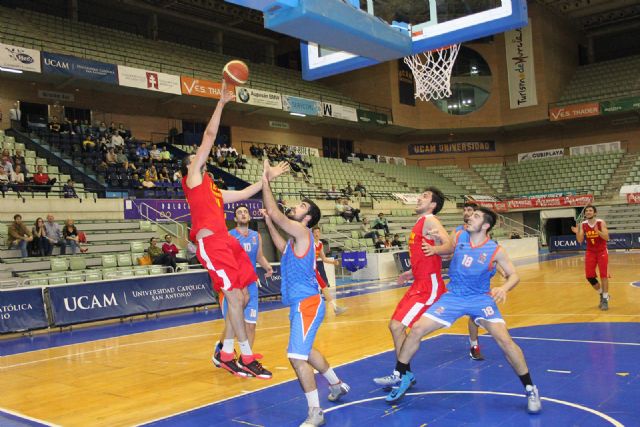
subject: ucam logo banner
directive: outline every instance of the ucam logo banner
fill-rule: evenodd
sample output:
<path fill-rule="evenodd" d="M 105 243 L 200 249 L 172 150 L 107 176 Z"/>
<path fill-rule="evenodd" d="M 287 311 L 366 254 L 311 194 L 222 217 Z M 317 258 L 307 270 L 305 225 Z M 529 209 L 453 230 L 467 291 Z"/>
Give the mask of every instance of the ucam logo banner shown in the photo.
<path fill-rule="evenodd" d="M 532 160 L 536 160 L 548 158 L 553 157 L 564 157 L 564 148 L 558 148 L 554 149 L 546 150 L 524 153 L 518 153 L 518 162 L 522 162 Z"/>
<path fill-rule="evenodd" d="M 99 81 L 112 84 L 118 84 L 117 65 L 79 58 L 72 56 L 46 52 L 42 52 L 42 69 L 44 73 L 59 74 L 80 78 Z"/>
<path fill-rule="evenodd" d="M 236 86 L 236 102 L 249 105 L 253 105 L 268 108 L 279 109 L 279 110 L 283 109 L 282 100 L 282 95 L 278 93 L 258 90 L 240 86 Z"/>
<path fill-rule="evenodd" d="M 48 322 L 46 316 L 42 291 L 42 288 L 32 288 L 30 289 L 24 289 L 8 291 L 0 291 L 0 333 L 24 331 L 48 327 Z"/>
<path fill-rule="evenodd" d="M 323 116 L 328 117 L 355 122 L 359 121 L 356 108 L 340 105 L 338 104 L 326 103 L 322 102 L 322 108 Z"/>
<path fill-rule="evenodd" d="M 217 99 L 221 99 L 221 90 L 222 86 L 221 82 L 217 82 L 201 79 L 196 79 L 186 76 L 180 76 L 181 84 L 181 90 L 183 95 L 188 95 L 208 98 Z M 229 86 L 228 91 L 235 95 L 235 86 Z"/>
<path fill-rule="evenodd" d="M 0 67 L 33 72 L 40 73 L 41 71 L 40 51 L 11 45 L 4 44 L 0 43 Z"/>
<path fill-rule="evenodd" d="M 320 116 L 321 106 L 320 101 L 313 100 L 285 95 L 282 99 L 283 101 L 283 105 L 282 109 L 285 111 L 288 111 L 292 113 L 303 114 L 309 116 Z"/>
<path fill-rule="evenodd" d="M 525 27 L 505 32 L 505 42 L 510 104 L 511 109 L 533 106 L 538 104 L 537 98 L 533 47 L 531 29 L 531 20 L 529 20 L 529 24 Z"/>
<path fill-rule="evenodd" d="M 118 74 L 119 84 L 123 86 L 154 91 L 159 92 L 170 93 L 178 95 L 182 95 L 180 77 L 164 73 L 118 65 Z"/>

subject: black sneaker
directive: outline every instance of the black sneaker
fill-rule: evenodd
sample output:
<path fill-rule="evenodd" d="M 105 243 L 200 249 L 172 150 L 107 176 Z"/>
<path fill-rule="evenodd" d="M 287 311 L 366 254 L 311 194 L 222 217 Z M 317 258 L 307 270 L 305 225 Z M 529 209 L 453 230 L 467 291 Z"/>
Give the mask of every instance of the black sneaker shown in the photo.
<path fill-rule="evenodd" d="M 469 355 L 473 360 L 480 361 L 484 360 L 484 356 L 481 354 L 479 345 L 475 345 L 470 347 Z"/>
<path fill-rule="evenodd" d="M 601 296 L 601 299 L 599 307 L 601 311 L 607 311 L 609 307 L 608 306 L 609 297 L 605 298 Z"/>
<path fill-rule="evenodd" d="M 222 349 L 222 343 L 219 341 L 217 341 L 215 346 L 214 349 L 214 353 L 211 358 L 214 365 L 219 369 L 221 364 L 220 353 Z"/>
<path fill-rule="evenodd" d="M 237 364 L 240 369 L 250 376 L 261 379 L 272 379 L 272 373 L 264 368 L 261 364 L 255 357 L 251 358 L 251 361 L 247 363 L 243 362 L 243 357 L 242 356 L 237 359 Z"/>
<path fill-rule="evenodd" d="M 220 359 L 220 363 L 219 367 L 227 370 L 231 374 L 235 376 L 243 378 L 247 378 L 251 376 L 249 373 L 242 369 L 239 365 L 239 361 L 236 361 L 236 359 L 232 359 L 228 361 L 223 361 L 225 360 Z"/>

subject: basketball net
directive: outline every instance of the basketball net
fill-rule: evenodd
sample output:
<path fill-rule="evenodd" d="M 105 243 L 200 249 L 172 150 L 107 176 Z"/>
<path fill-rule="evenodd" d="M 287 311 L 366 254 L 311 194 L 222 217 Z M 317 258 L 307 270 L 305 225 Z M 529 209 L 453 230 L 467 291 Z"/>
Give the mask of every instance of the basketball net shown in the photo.
<path fill-rule="evenodd" d="M 415 87 L 415 97 L 423 101 L 437 100 L 447 98 L 451 96 L 451 81 L 452 69 L 459 51 L 460 44 L 456 44 L 445 47 L 410 56 L 404 58 L 404 62 L 410 67 L 414 75 Z"/>

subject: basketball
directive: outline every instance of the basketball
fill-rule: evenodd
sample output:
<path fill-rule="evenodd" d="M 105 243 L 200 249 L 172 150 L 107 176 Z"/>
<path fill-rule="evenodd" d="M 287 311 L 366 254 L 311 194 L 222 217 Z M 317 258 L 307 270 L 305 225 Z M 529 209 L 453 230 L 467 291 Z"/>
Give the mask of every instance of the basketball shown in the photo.
<path fill-rule="evenodd" d="M 249 76 L 249 69 L 245 62 L 238 60 L 232 60 L 225 65 L 223 69 L 223 77 L 225 81 L 229 84 L 237 85 L 241 85 L 245 84 L 248 80 Z"/>

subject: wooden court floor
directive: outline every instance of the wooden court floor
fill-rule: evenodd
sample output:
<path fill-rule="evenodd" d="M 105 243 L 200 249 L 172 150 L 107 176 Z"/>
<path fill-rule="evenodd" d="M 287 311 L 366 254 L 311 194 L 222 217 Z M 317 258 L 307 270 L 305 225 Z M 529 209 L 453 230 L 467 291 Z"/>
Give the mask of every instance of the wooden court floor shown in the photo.
<path fill-rule="evenodd" d="M 218 320 L 40 350 L 25 352 L 0 358 L 0 411 L 19 414 L 53 424 L 67 426 L 127 426 L 143 423 L 290 380 L 295 376 L 286 358 L 288 331 L 288 317 L 285 309 L 260 313 L 255 349 L 264 355 L 264 364 L 274 372 L 274 378 L 270 381 L 239 379 L 213 367 L 210 361 L 212 346 L 220 333 L 222 321 Z M 640 253 L 610 253 L 611 293 L 610 310 L 605 313 L 597 309 L 598 297 L 583 278 L 583 255 L 518 266 L 521 282 L 501 308 L 509 326 L 513 327 L 580 322 L 640 322 L 640 287 L 631 286 L 631 282 L 640 281 Z M 343 316 L 335 317 L 329 310 L 315 344 L 327 357 L 332 365 L 342 364 L 390 349 L 392 345 L 386 324 L 404 289 L 395 289 L 346 298 L 341 301 L 350 308 Z M 456 323 L 448 332 L 466 333 L 465 320 Z M 496 276 L 494 286 L 503 280 Z"/>

